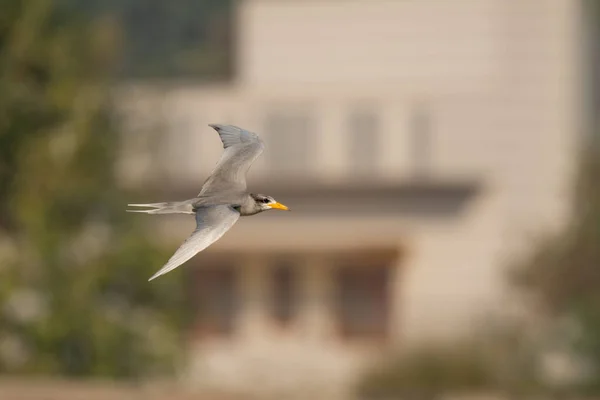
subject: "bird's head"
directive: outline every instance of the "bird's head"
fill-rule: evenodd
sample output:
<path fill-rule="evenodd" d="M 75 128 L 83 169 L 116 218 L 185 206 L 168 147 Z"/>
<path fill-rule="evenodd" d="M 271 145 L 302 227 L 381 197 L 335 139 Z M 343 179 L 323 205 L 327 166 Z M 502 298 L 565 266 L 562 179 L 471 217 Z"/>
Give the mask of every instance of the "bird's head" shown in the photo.
<path fill-rule="evenodd" d="M 260 211 L 264 211 L 274 209 L 284 210 L 288 211 L 289 209 L 288 207 L 278 202 L 273 198 L 269 196 L 260 194 L 251 194 L 251 196 L 254 200 L 256 204 L 257 209 Z"/>

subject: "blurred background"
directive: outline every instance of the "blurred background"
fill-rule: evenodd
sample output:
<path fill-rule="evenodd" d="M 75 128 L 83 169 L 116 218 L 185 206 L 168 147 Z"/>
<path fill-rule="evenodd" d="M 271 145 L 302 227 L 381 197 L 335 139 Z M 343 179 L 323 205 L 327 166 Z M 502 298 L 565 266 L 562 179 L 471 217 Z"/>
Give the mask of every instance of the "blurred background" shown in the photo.
<path fill-rule="evenodd" d="M 600 148 L 598 142 L 600 10 L 595 0 L 118 0 L 2 0 L 0 12 L 0 399 L 310 399 L 593 398 L 600 395 Z M 222 152 L 221 143 L 209 123 L 231 123 L 259 133 L 268 147 L 248 174 L 251 191 L 271 195 L 294 211 L 289 213 L 271 212 L 242 220 L 219 241 L 180 268 L 152 282 L 147 281 L 194 229 L 194 219 L 184 215 L 150 216 L 125 213 L 126 204 L 189 199 L 197 194 Z"/>

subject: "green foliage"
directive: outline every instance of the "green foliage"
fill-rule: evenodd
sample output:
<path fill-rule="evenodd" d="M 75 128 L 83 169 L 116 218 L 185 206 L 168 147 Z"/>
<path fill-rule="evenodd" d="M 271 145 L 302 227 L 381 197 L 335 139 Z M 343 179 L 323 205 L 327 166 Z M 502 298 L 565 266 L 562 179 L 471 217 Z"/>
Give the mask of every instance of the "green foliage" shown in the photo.
<path fill-rule="evenodd" d="M 504 394 L 511 398 L 518 398 L 532 393 L 539 394 L 545 390 L 540 379 L 535 357 L 531 351 L 531 345 L 518 330 L 495 327 L 493 331 L 481 331 L 474 339 L 467 339 L 453 343 L 425 346 L 385 360 L 366 372 L 359 381 L 356 390 L 360 399 L 393 399 L 435 400 L 448 395 L 480 393 L 489 393 Z"/>
<path fill-rule="evenodd" d="M 116 46 L 120 33 L 113 19 L 84 20 L 51 0 L 5 0 L 0 15 L 0 305 L 0 372 L 31 373 L 128 378 L 171 370 L 176 364 L 187 302 L 179 275 L 167 276 L 158 284 L 148 284 L 147 278 L 168 255 L 153 246 L 144 234 L 143 226 L 123 210 L 128 198 L 116 184 L 114 167 L 119 148 L 119 136 L 110 99 L 111 76 L 118 51 Z"/>
<path fill-rule="evenodd" d="M 600 202 L 600 146 L 593 140 L 583 154 L 573 205 L 573 216 L 568 226 L 557 235 L 545 238 L 537 247 L 531 256 L 517 265 L 515 269 L 514 281 L 524 290 L 533 292 L 548 312 L 557 317 L 573 322 L 576 328 L 567 340 L 576 354 L 584 360 L 589 370 L 589 379 L 584 386 L 595 394 L 600 393 Z"/>
<path fill-rule="evenodd" d="M 471 391 L 487 387 L 491 384 L 488 362 L 479 354 L 472 354 L 449 348 L 439 348 L 431 347 L 417 350 L 408 354 L 389 361 L 367 373 L 359 385 L 358 391 L 361 398 L 374 399 L 400 398 L 413 399 L 435 399 L 446 393 L 454 391 Z"/>

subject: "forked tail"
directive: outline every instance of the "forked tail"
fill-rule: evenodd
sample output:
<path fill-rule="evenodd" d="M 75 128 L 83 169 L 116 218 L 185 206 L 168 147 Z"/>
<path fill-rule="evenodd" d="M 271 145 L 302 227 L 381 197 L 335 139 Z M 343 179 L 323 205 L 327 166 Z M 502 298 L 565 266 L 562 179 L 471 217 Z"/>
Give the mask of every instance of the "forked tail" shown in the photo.
<path fill-rule="evenodd" d="M 165 202 L 159 203 L 137 204 L 128 204 L 128 207 L 140 207 L 151 208 L 148 210 L 133 210 L 127 209 L 126 212 L 130 212 L 152 214 L 194 214 L 194 210 L 190 201 L 183 201 L 181 202 Z"/>

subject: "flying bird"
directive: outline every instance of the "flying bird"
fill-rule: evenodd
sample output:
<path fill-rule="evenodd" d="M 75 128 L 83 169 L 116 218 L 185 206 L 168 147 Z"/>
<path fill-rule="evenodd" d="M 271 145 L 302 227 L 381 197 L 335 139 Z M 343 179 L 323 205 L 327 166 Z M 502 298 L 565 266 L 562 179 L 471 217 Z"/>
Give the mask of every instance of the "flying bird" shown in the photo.
<path fill-rule="evenodd" d="M 145 207 L 149 210 L 125 210 L 129 212 L 135 212 L 151 214 L 195 214 L 196 228 L 161 269 L 148 279 L 150 281 L 175 269 L 218 240 L 236 223 L 240 216 L 251 216 L 270 209 L 289 210 L 288 207 L 278 202 L 273 197 L 247 192 L 246 175 L 251 165 L 264 150 L 264 144 L 257 134 L 232 125 L 208 124 L 219 134 L 224 150 L 216 166 L 204 183 L 199 193 L 195 198 L 184 201 L 142 204 L 128 204 L 129 207 Z"/>

